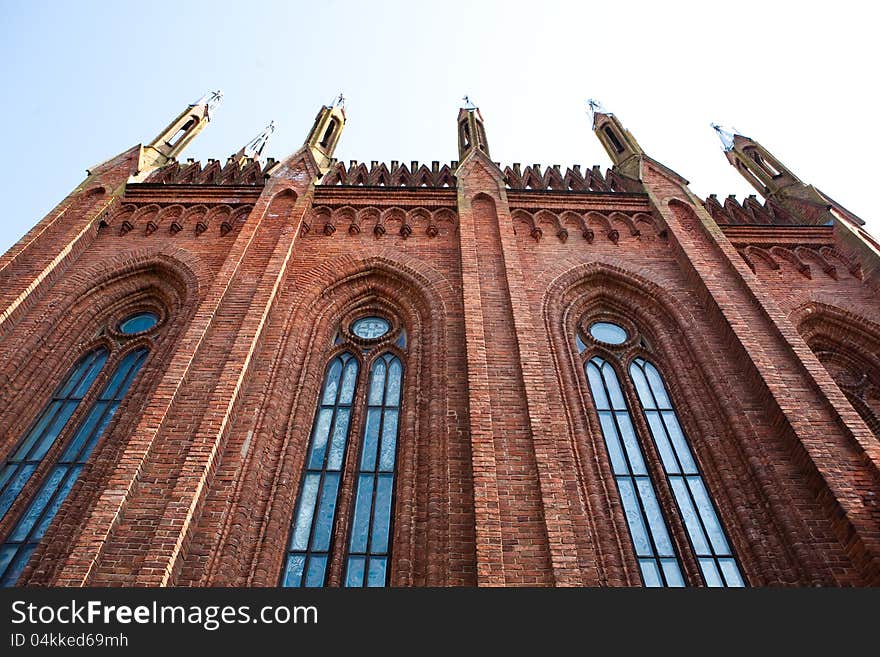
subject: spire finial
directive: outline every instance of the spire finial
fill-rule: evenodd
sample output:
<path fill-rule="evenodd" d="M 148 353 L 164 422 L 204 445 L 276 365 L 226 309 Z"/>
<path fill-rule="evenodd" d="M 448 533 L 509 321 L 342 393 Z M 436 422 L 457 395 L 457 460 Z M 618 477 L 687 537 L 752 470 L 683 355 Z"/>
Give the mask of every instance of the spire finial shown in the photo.
<path fill-rule="evenodd" d="M 466 95 L 461 98 L 465 103 L 464 109 L 469 111 L 476 110 L 477 106 L 471 101 L 468 95 Z"/>
<path fill-rule="evenodd" d="M 239 153 L 244 157 L 259 159 L 270 137 L 275 132 L 275 124 L 273 119 L 257 136 L 245 145 Z"/>
<path fill-rule="evenodd" d="M 735 128 L 727 128 L 718 124 L 710 123 L 711 127 L 716 131 L 722 143 L 724 152 L 730 152 L 734 147 L 734 136 L 740 132 Z"/>
<path fill-rule="evenodd" d="M 587 108 L 590 115 L 591 119 L 594 119 L 596 113 L 603 113 L 607 114 L 607 111 L 599 101 L 593 98 L 587 99 Z"/>
<path fill-rule="evenodd" d="M 205 94 L 195 102 L 190 104 L 189 107 L 195 107 L 204 105 L 206 108 L 206 117 L 210 122 L 211 118 L 211 115 L 217 106 L 219 105 L 223 98 L 223 91 L 218 89 L 218 90 Z"/>
<path fill-rule="evenodd" d="M 332 109 L 338 107 L 344 110 L 345 102 L 344 94 L 340 92 L 328 106 Z"/>

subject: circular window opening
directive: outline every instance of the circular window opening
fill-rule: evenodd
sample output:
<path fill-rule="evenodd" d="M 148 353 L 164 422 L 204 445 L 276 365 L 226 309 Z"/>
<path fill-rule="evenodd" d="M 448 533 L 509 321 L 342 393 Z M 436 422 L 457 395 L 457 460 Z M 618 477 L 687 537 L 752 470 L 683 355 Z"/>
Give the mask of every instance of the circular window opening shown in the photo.
<path fill-rule="evenodd" d="M 130 316 L 121 322 L 119 326 L 119 331 L 124 334 L 134 334 L 146 331 L 154 327 L 158 322 L 158 316 L 151 312 L 141 312 Z"/>
<path fill-rule="evenodd" d="M 351 330 L 354 335 L 363 339 L 375 339 L 387 334 L 391 327 L 389 322 L 382 318 L 373 316 L 359 319 L 354 322 L 351 326 Z"/>
<path fill-rule="evenodd" d="M 608 322 L 595 322 L 589 328 L 590 335 L 597 340 L 608 344 L 617 345 L 624 343 L 628 337 L 626 330 L 620 326 L 616 324 Z"/>

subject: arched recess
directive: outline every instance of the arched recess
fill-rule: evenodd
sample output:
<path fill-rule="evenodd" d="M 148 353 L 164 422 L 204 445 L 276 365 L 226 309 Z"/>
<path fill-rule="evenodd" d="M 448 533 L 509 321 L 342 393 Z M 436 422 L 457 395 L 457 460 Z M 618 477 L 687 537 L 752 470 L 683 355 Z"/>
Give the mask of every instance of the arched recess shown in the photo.
<path fill-rule="evenodd" d="M 388 248 L 368 258 L 337 257 L 297 276 L 290 284 L 296 290 L 292 307 L 274 318 L 269 330 L 280 337 L 266 348 L 267 364 L 247 393 L 257 407 L 232 433 L 251 436 L 245 443 L 231 443 L 223 458 L 235 479 L 232 490 L 215 490 L 206 503 L 206 509 L 217 509 L 223 519 L 200 522 L 194 541 L 195 548 L 182 569 L 179 584 L 278 586 L 318 397 L 328 362 L 340 350 L 336 337 L 342 325 L 360 315 L 376 314 L 400 323 L 406 332 L 406 346 L 388 346 L 404 358 L 405 370 L 399 434 L 398 466 L 390 586 L 475 584 L 475 552 L 469 446 L 461 397 L 457 391 L 448 395 L 450 359 L 460 358 L 450 350 L 450 305 L 457 302 L 452 288 L 442 276 L 419 261 Z M 355 406 L 351 420 L 343 480 L 351 477 L 364 419 Z M 336 539 L 344 541 L 352 509 L 351 496 L 342 495 L 338 503 Z M 342 563 L 333 563 L 327 585 L 339 585 L 342 577 Z M 363 361 L 358 369 L 362 378 L 370 364 Z M 208 555 L 203 564 L 198 554 Z"/>
<path fill-rule="evenodd" d="M 808 532 L 801 519 L 792 517 L 784 492 L 758 468 L 766 459 L 753 435 L 739 435 L 732 427 L 742 427 L 742 410 L 696 327 L 700 324 L 668 291 L 639 275 L 614 265 L 594 262 L 575 266 L 552 281 L 542 303 L 543 318 L 551 339 L 553 359 L 578 463 L 579 490 L 595 537 L 601 583 L 637 585 L 640 580 L 627 525 L 611 473 L 611 467 L 575 338 L 583 321 L 607 319 L 636 328 L 643 340 L 627 351 L 626 360 L 639 356 L 648 357 L 662 372 L 680 420 L 747 579 L 750 585 L 765 585 L 769 583 L 815 581 L 816 575 L 810 550 L 799 547 L 797 538 Z M 688 538 L 680 519 L 672 519 L 669 524 L 678 545 L 688 545 Z M 659 499 L 667 509 L 675 505 L 672 493 L 657 481 Z M 643 414 L 633 413 L 639 434 L 651 435 Z M 695 582 L 700 577 L 695 563 L 685 558 L 684 569 Z M 656 448 L 648 447 L 646 454 L 660 463 Z M 832 582 L 830 571 L 819 580 Z M 752 537 L 762 535 L 760 543 Z"/>
<path fill-rule="evenodd" d="M 873 433 L 880 441 L 880 326 L 863 317 L 837 307 L 818 302 L 811 302 L 792 312 L 792 320 L 801 335 L 843 393 L 854 409 Z"/>
<path fill-rule="evenodd" d="M 87 529 L 82 525 L 98 495 L 102 492 L 157 379 L 170 358 L 176 339 L 187 325 L 198 294 L 198 279 L 192 267 L 199 264 L 184 252 L 181 259 L 171 255 L 145 251 L 122 254 L 117 261 L 83 269 L 58 284 L 51 300 L 34 308 L 10 338 L 18 347 L 5 352 L 0 376 L 7 383 L 0 394 L 0 406 L 10 411 L 0 415 L 0 456 L 5 456 L 27 429 L 74 362 L 93 349 L 104 348 L 110 356 L 89 391 L 91 396 L 102 388 L 119 363 L 136 350 L 147 349 L 147 356 L 127 394 L 95 445 L 87 463 L 19 580 L 19 584 L 52 585 L 78 534 Z M 79 405 L 18 498 L 17 505 L 25 505 L 89 411 L 90 404 Z M 122 333 L 120 320 L 142 311 L 152 313 L 159 319 L 156 325 L 142 335 Z M 13 506 L 0 524 L 0 536 L 4 536 L 23 509 Z"/>

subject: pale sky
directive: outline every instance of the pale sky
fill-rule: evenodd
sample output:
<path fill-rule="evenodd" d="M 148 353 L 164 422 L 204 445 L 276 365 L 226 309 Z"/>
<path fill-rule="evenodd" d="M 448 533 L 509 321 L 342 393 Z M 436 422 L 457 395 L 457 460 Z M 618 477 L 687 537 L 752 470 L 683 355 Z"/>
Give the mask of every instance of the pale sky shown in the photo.
<path fill-rule="evenodd" d="M 0 0 L 0 81 L 4 90 L 0 124 L 5 146 L 0 165 L 5 210 L 0 221 L 0 252 L 4 251 L 81 182 L 85 169 L 156 135 L 183 108 L 209 90 L 221 88 L 226 96 L 212 121 L 182 157 L 226 159 L 274 118 L 278 128 L 264 154 L 280 159 L 299 148 L 319 107 L 344 91 L 348 121 L 335 155 L 344 161 L 456 160 L 455 118 L 465 93 L 482 109 L 493 159 L 506 165 L 514 162 L 608 167 L 610 162 L 591 131 L 584 101 L 594 96 L 617 115 L 649 154 L 687 178 L 698 196 L 754 193 L 726 161 L 710 122 L 732 125 L 761 142 L 804 181 L 812 183 L 865 220 L 875 237 L 880 231 L 870 177 L 880 142 L 876 128 L 878 101 L 877 67 L 880 62 L 876 18 L 866 2 L 582 2 L 464 2 L 348 2 L 337 0 L 298 2 L 127 2 Z"/>

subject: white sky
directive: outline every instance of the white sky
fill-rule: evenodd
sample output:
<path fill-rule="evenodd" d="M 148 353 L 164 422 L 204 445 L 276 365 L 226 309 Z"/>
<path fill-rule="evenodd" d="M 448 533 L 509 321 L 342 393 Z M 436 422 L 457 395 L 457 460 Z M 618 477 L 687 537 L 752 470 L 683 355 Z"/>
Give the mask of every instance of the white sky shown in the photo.
<path fill-rule="evenodd" d="M 5 210 L 0 221 L 0 252 L 10 246 L 82 180 L 86 168 L 151 138 L 186 105 L 210 89 L 222 88 L 227 95 L 215 118 L 183 157 L 226 159 L 274 118 L 279 127 L 265 153 L 280 159 L 300 146 L 319 106 L 343 90 L 349 119 L 335 156 L 345 160 L 456 160 L 455 119 L 462 95 L 469 94 L 482 110 L 494 161 L 607 167 L 610 162 L 590 130 L 584 100 L 594 96 L 619 117 L 648 153 L 688 179 L 698 196 L 754 193 L 726 161 L 709 122 L 733 125 L 761 142 L 804 181 L 812 183 L 867 221 L 874 236 L 880 233 L 870 177 L 878 145 L 878 22 L 867 2 L 635 2 L 340 2 L 171 2 L 129 3 L 0 1 L 0 75 L 5 101 L 0 108 L 4 153 L 0 166 Z"/>

